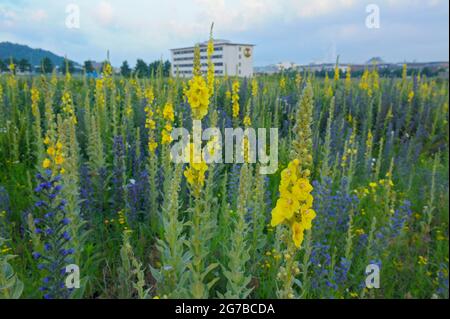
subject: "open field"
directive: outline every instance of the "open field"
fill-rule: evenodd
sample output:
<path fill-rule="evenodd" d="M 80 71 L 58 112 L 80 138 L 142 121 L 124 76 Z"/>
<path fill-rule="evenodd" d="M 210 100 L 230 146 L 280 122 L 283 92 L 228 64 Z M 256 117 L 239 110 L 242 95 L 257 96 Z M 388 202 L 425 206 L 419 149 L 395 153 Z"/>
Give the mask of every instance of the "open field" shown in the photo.
<path fill-rule="evenodd" d="M 197 74 L 192 81 L 155 75 L 147 79 L 114 77 L 107 62 L 100 78 L 43 76 L 20 77 L 10 73 L 0 77 L 0 298 L 377 298 L 448 298 L 449 237 L 448 184 L 448 81 L 414 74 L 397 79 L 380 77 L 375 68 L 354 79 L 337 71 L 323 79 L 307 73 L 291 73 L 242 79 Z M 172 163 L 170 152 L 173 128 L 184 127 L 191 132 L 194 119 L 201 120 L 204 128 L 278 128 L 278 166 L 274 174 L 259 174 L 260 162 L 249 163 L 249 154 L 244 155 L 244 163 L 214 163 L 196 162 L 190 157 L 185 165 Z M 76 264 L 80 277 L 80 288 L 67 289 L 65 269 L 68 264 Z M 379 288 L 366 288 L 367 265 L 379 271 Z M 203 142 L 207 151 L 217 141 Z M 243 149 L 248 150 L 248 138 L 243 139 Z"/>

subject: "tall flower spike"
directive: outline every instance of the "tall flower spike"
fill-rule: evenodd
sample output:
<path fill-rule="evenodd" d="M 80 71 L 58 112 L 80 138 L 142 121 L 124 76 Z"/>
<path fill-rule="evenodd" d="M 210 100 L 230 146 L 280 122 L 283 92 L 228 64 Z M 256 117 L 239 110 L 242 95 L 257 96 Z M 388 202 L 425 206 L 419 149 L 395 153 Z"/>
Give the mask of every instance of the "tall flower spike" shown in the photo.
<path fill-rule="evenodd" d="M 45 170 L 43 174 L 37 174 L 38 185 L 35 190 L 38 200 L 35 204 L 36 213 L 35 226 L 36 224 L 35 232 L 39 235 L 42 242 L 44 243 L 43 248 L 39 248 L 33 253 L 33 257 L 39 262 L 38 269 L 42 271 L 43 276 L 42 285 L 40 289 L 45 299 L 65 298 L 69 298 L 72 291 L 65 286 L 65 270 L 67 265 L 73 263 L 72 256 L 75 251 L 70 246 L 71 238 L 68 226 L 70 222 L 66 215 L 66 201 L 60 197 L 62 188 L 61 179 L 61 163 L 59 151 L 63 146 L 56 142 L 56 146 L 50 145 L 47 150 L 49 157 L 50 164 Z"/>
<path fill-rule="evenodd" d="M 212 60 L 212 56 L 214 52 L 214 51 L 213 28 L 214 24 L 213 22 L 211 26 L 210 36 L 207 47 L 207 62 L 208 60 L 207 79 L 208 87 L 209 91 L 209 95 L 212 97 L 214 94 L 215 76 L 214 78 L 215 73 L 214 64 Z"/>

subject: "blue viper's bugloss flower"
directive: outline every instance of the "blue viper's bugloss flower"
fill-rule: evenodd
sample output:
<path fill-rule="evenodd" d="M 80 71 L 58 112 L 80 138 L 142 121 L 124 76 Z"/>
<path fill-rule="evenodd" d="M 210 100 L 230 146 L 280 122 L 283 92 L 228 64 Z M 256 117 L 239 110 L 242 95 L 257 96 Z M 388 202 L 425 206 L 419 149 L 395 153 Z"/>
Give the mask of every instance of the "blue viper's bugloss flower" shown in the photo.
<path fill-rule="evenodd" d="M 35 189 L 38 199 L 35 204 L 36 215 L 35 224 L 39 226 L 36 230 L 44 244 L 43 251 L 37 251 L 33 253 L 33 257 L 40 262 L 36 267 L 43 273 L 42 286 L 38 289 L 44 293 L 43 298 L 48 299 L 65 298 L 69 298 L 71 293 L 64 285 L 65 280 L 65 267 L 72 262 L 71 257 L 74 253 L 74 249 L 69 247 L 71 237 L 67 227 L 71 221 L 66 216 L 65 206 L 66 202 L 61 196 L 62 185 L 60 184 L 61 176 L 53 176 L 51 171 L 47 170 L 44 174 L 39 174 L 36 176 L 39 184 Z M 56 271 L 59 269 L 64 271 Z"/>

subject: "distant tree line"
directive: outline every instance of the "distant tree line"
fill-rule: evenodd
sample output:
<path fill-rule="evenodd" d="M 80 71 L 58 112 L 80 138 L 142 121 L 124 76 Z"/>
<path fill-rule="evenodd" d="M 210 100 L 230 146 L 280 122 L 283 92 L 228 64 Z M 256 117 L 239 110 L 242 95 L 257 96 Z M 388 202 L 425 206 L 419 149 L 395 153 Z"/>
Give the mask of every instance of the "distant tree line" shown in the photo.
<path fill-rule="evenodd" d="M 138 59 L 134 68 L 131 68 L 127 61 L 123 62 L 120 68 L 120 74 L 125 77 L 136 76 L 142 78 L 151 76 L 152 74 L 156 75 L 159 71 L 164 76 L 169 76 L 170 72 L 171 64 L 168 60 L 164 61 L 159 60 L 147 64 L 143 59 Z M 8 72 L 11 61 L 16 67 L 16 71 L 24 73 L 25 72 L 35 72 L 47 74 L 52 73 L 55 67 L 54 63 L 47 56 L 41 60 L 40 66 L 32 66 L 27 59 L 0 59 L 0 72 Z M 73 61 L 66 59 L 65 58 L 59 67 L 59 71 L 64 74 L 68 71 L 72 74 L 76 72 L 75 66 Z M 88 60 L 83 63 L 83 71 L 89 74 L 95 71 L 100 72 L 103 67 L 102 63 L 98 70 L 95 67 L 93 61 Z"/>
<path fill-rule="evenodd" d="M 171 64 L 168 60 L 164 62 L 160 60 L 155 61 L 149 64 L 147 64 L 143 59 L 137 59 L 136 65 L 135 65 L 134 69 L 131 69 L 127 61 L 123 62 L 120 68 L 121 75 L 125 77 L 129 77 L 133 74 L 140 78 L 152 76 L 150 75 L 156 75 L 159 71 L 164 76 L 169 76 L 170 72 Z"/>
<path fill-rule="evenodd" d="M 46 57 L 41 60 L 40 66 L 32 66 L 27 59 L 21 59 L 19 60 L 14 58 L 10 59 L 3 59 L 5 60 L 0 59 L 0 72 L 6 72 L 10 71 L 10 66 L 12 62 L 15 66 L 15 71 L 24 73 L 27 72 L 34 72 L 43 73 L 47 74 L 53 72 L 54 65 L 50 58 Z M 74 64 L 72 61 L 64 59 L 64 60 L 60 67 L 61 73 L 65 74 L 67 70 L 73 74 L 75 70 Z"/>

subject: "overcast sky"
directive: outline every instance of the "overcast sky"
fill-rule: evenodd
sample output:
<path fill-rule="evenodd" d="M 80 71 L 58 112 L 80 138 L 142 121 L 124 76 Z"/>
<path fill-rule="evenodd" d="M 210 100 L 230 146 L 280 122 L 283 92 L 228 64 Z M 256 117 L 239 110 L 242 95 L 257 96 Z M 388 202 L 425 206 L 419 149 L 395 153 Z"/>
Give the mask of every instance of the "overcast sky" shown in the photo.
<path fill-rule="evenodd" d="M 97 0 L 0 0 L 0 42 L 9 41 L 50 50 L 79 62 L 89 59 L 100 61 L 105 59 L 109 48 L 111 62 L 118 67 L 124 59 L 134 65 L 137 58 L 142 58 L 148 62 L 161 58 L 170 58 L 169 49 L 191 45 L 208 39 L 211 21 L 215 23 L 214 34 L 216 38 L 255 44 L 254 58 L 256 66 L 288 61 L 304 64 L 315 62 L 333 62 L 338 54 L 342 62 L 362 63 L 373 57 L 378 56 L 389 62 L 418 61 L 449 61 L 449 0 L 221 0 L 169 0 L 161 1 L 145 0 Z M 366 28 L 366 7 L 370 4 L 377 4 L 380 11 L 380 28 Z M 77 4 L 79 9 L 79 28 L 67 28 L 66 23 L 68 15 L 66 11 L 68 4 Z"/>

